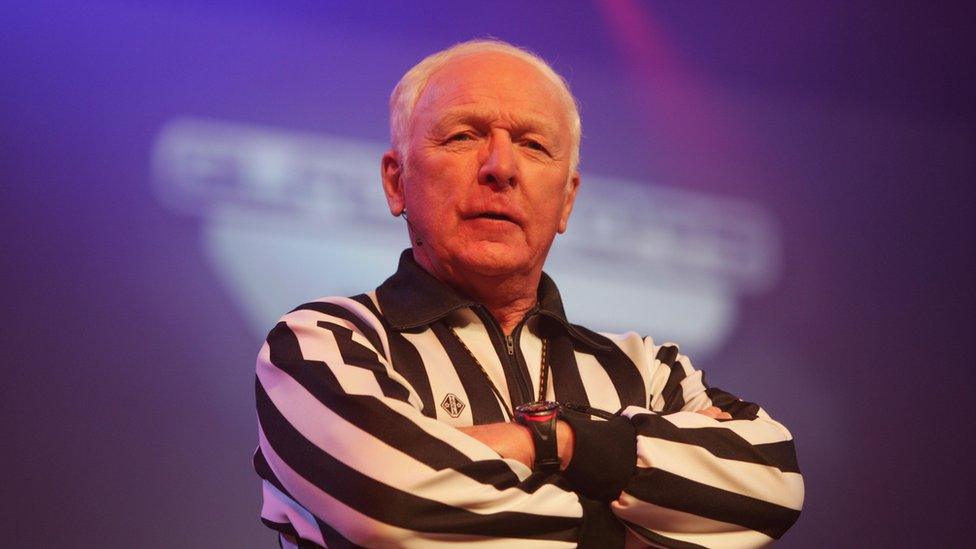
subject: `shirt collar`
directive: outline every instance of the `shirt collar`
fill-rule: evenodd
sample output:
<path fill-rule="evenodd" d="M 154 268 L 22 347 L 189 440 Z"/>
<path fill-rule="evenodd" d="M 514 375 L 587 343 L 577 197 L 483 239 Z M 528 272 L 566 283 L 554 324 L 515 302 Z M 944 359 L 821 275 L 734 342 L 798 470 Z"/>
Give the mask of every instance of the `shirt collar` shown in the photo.
<path fill-rule="evenodd" d="M 401 255 L 397 271 L 377 288 L 376 296 L 382 312 L 393 329 L 402 331 L 429 325 L 458 309 L 478 306 L 477 302 L 463 297 L 422 268 L 415 260 L 411 249 L 405 249 Z M 537 313 L 555 321 L 573 337 L 596 349 L 606 350 L 610 347 L 588 335 L 568 322 L 555 282 L 543 271 L 540 281 L 537 297 Z"/>

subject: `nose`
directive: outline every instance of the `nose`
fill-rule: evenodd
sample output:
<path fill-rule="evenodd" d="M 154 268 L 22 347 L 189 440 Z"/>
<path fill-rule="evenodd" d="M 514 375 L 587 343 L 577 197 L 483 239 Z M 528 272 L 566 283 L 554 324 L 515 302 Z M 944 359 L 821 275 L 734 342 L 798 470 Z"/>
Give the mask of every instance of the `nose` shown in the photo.
<path fill-rule="evenodd" d="M 483 157 L 479 173 L 479 182 L 486 185 L 490 185 L 500 190 L 509 187 L 515 186 L 519 178 L 517 161 L 513 143 L 507 131 L 497 130 L 492 133 L 487 145 L 486 150 L 482 153 Z"/>

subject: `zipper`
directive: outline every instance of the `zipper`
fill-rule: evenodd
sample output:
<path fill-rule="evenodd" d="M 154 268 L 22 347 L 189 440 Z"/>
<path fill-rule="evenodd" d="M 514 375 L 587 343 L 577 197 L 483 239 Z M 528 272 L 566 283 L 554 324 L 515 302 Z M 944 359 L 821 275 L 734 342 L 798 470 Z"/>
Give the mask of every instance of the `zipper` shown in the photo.
<path fill-rule="evenodd" d="M 520 404 L 535 401 L 529 383 L 522 371 L 526 369 L 522 364 L 516 351 L 515 338 L 519 335 L 522 325 L 535 311 L 530 311 L 523 320 L 516 327 L 512 335 L 504 335 L 495 318 L 481 304 L 474 309 L 484 324 L 490 328 L 493 333 L 505 342 L 506 354 L 499 356 L 500 361 L 507 376 L 513 376 L 520 393 L 519 400 Z M 515 403 L 515 395 L 510 395 L 514 409 Z"/>

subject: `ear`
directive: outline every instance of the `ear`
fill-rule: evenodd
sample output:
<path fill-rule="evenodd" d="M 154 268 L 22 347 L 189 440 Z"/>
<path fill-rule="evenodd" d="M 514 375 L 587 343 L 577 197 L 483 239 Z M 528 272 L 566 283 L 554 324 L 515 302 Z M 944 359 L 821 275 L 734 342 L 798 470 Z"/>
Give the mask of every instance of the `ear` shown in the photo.
<path fill-rule="evenodd" d="M 567 230 L 569 218 L 571 214 L 580 182 L 580 176 L 578 171 L 575 171 L 567 183 L 567 190 L 560 218 L 558 229 L 558 234 L 563 234 Z"/>
<path fill-rule="evenodd" d="M 403 165 L 399 152 L 394 149 L 391 149 L 383 155 L 381 162 L 381 177 L 390 212 L 394 216 L 398 216 L 402 214 L 405 208 L 405 196 L 403 190 L 403 182 L 402 178 L 403 170 Z"/>

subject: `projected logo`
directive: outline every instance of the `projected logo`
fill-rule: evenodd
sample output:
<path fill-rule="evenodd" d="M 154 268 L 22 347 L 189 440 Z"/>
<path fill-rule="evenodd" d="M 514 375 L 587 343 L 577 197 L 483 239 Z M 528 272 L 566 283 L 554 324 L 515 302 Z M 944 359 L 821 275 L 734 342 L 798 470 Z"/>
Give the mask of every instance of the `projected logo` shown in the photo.
<path fill-rule="evenodd" d="M 379 160 L 386 147 L 382 144 L 320 135 L 310 135 L 201 119 L 177 119 L 164 126 L 156 140 L 152 157 L 156 195 L 169 209 L 202 219 L 202 246 L 217 276 L 235 298 L 260 338 L 283 312 L 321 295 L 352 295 L 373 289 L 395 270 L 399 252 L 409 244 L 401 220 L 390 217 L 379 180 Z M 739 296 L 763 291 L 774 281 L 779 263 L 776 227 L 766 212 L 755 204 L 665 187 L 585 174 L 568 232 L 556 238 L 546 269 L 559 284 L 570 320 L 595 329 L 616 332 L 632 330 L 680 343 L 686 352 L 699 357 L 709 354 L 725 341 L 734 326 Z"/>

